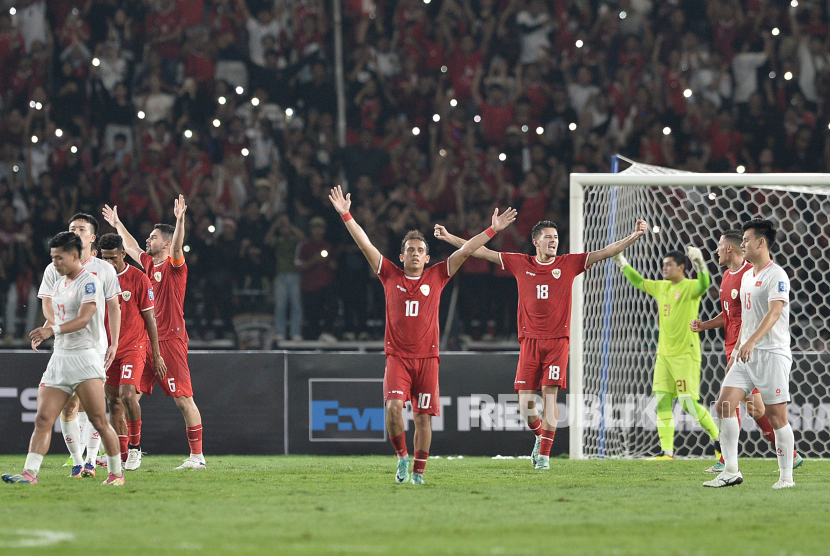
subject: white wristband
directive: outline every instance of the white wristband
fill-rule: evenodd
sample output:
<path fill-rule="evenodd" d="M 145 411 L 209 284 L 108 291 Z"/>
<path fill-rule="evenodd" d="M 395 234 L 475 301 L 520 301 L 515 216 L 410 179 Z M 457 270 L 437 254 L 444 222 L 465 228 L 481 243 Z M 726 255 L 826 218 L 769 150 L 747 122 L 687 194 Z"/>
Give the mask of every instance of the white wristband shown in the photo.
<path fill-rule="evenodd" d="M 55 336 L 59 335 L 61 332 L 60 325 L 56 324 L 54 325 L 52 325 L 51 328 Z"/>

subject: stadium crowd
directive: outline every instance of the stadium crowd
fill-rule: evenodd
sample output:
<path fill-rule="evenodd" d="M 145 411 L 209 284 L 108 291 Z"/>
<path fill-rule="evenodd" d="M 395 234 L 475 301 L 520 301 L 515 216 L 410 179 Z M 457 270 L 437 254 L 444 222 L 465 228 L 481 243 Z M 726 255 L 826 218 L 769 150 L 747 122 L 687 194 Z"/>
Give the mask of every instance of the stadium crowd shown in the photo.
<path fill-rule="evenodd" d="M 310 0 L 3 0 L 0 14 L 0 290 L 5 338 L 23 338 L 41 316 L 36 290 L 48 258 L 47 241 L 78 211 L 100 216 L 103 204 L 117 205 L 121 219 L 137 238 L 146 238 L 154 222 L 172 222 L 173 200 L 181 191 L 188 200 L 186 249 L 190 276 L 185 311 L 191 336 L 202 339 L 233 336 L 233 316 L 252 312 L 274 314 L 279 339 L 379 339 L 383 333 L 383 291 L 326 198 L 332 185 L 342 182 L 353 195 L 353 213 L 382 253 L 393 256 L 405 231 L 415 228 L 428 234 L 436 222 L 467 238 L 485 227 L 494 205 L 519 207 L 519 218 L 490 245 L 497 250 L 526 251 L 531 227 L 544 217 L 559 222 L 561 245 L 567 247 L 568 173 L 608 171 L 611 155 L 618 152 L 646 163 L 701 172 L 830 171 L 827 100 L 830 72 L 828 6 L 821 2 L 742 0 L 469 0 L 344 0 L 346 147 L 338 146 L 332 2 Z M 510 273 L 473 258 L 462 267 L 455 333 L 477 338 L 508 337 L 515 333 L 515 287 Z M 449 246 L 433 242 L 433 262 L 446 256 Z"/>

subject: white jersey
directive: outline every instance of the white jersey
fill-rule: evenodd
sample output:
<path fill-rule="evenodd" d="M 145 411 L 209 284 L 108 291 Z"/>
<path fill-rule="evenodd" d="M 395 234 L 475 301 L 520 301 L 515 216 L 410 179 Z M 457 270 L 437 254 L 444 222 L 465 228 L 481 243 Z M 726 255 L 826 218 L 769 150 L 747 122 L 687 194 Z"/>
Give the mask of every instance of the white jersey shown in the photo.
<path fill-rule="evenodd" d="M 113 266 L 109 263 L 95 257 L 90 256 L 86 261 L 82 263 L 84 270 L 93 275 L 98 277 L 105 300 L 112 299 L 121 293 L 117 275 Z M 57 283 L 61 277 L 51 262 L 45 270 L 38 294 L 38 298 L 51 298 Z M 98 348 L 101 353 L 106 353 L 108 346 L 106 330 L 99 340 L 100 344 Z M 96 313 L 96 318 L 99 312 L 103 323 L 105 312 L 105 304 Z"/>
<path fill-rule="evenodd" d="M 759 327 L 761 322 L 769 310 L 769 302 L 777 300 L 784 301 L 785 305 L 781 314 L 771 330 L 756 342 L 755 349 L 763 350 L 784 355 L 791 357 L 789 323 L 789 305 L 790 281 L 785 271 L 778 265 L 771 261 L 756 274 L 752 268 L 744 274 L 741 281 L 742 321 L 742 329 L 740 341 L 742 346 Z"/>
<path fill-rule="evenodd" d="M 50 295 L 55 315 L 56 324 L 61 325 L 77 317 L 83 304 L 92 303 L 96 304 L 96 311 L 88 324 L 83 328 L 75 332 L 56 335 L 54 346 L 55 351 L 80 350 L 87 350 L 91 349 L 99 351 L 102 335 L 106 343 L 106 332 L 104 326 L 104 311 L 105 303 L 101 281 L 83 268 L 73 281 L 61 276 Z"/>

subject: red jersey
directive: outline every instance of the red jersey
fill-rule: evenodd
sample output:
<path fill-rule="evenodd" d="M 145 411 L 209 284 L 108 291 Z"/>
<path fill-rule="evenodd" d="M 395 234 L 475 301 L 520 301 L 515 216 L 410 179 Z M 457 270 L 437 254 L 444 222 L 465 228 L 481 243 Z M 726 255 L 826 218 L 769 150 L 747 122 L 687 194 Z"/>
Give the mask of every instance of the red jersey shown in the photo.
<path fill-rule="evenodd" d="M 154 308 L 154 297 L 149 278 L 137 268 L 127 264 L 124 271 L 117 275 L 121 291 L 119 303 L 121 311 L 121 323 L 117 356 L 135 347 L 147 348 L 148 340 L 144 319 L 140 313 Z"/>
<path fill-rule="evenodd" d="M 549 339 L 570 337 L 570 328 L 572 297 L 572 285 L 575 278 L 587 269 L 588 253 L 559 255 L 547 263 L 542 263 L 534 256 L 516 253 L 499 253 L 502 268 L 509 271 L 515 276 L 518 287 L 518 301 L 517 321 L 519 338 Z"/>
<path fill-rule="evenodd" d="M 744 273 L 752 268 L 751 262 L 745 261 L 742 267 L 735 272 L 727 270 L 724 274 L 719 289 L 720 301 L 724 319 L 725 337 L 725 348 L 729 358 L 738 340 L 741 324 L 742 304 L 740 300 L 740 290 L 742 277 Z"/>
<path fill-rule="evenodd" d="M 152 257 L 146 253 L 141 253 L 140 261 L 146 272 L 154 293 L 156 310 L 155 311 L 159 340 L 181 339 L 186 344 L 189 340 L 185 326 L 183 314 L 183 304 L 185 296 L 188 271 L 183 258 L 177 266 L 171 256 L 159 264 L 154 264 Z"/>
<path fill-rule="evenodd" d="M 422 276 L 416 278 L 404 275 L 404 271 L 386 258 L 382 259 L 377 273 L 384 288 L 386 305 L 385 354 L 408 358 L 420 358 L 439 357 L 439 310 L 441 293 L 450 278 L 448 260 L 424 269 Z"/>

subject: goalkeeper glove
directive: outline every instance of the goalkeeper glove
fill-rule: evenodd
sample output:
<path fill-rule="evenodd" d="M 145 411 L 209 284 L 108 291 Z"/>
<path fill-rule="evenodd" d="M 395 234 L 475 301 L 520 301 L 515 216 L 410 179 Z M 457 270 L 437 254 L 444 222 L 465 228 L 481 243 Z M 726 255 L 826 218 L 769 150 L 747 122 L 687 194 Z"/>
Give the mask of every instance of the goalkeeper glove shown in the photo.
<path fill-rule="evenodd" d="M 612 257 L 612 261 L 621 269 L 629 265 L 629 263 L 622 253 L 620 253 Z"/>
<path fill-rule="evenodd" d="M 690 245 L 686 247 L 687 249 L 688 256 L 696 268 L 697 272 L 705 272 L 706 268 L 704 260 L 703 255 L 700 249 L 694 246 Z"/>

